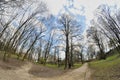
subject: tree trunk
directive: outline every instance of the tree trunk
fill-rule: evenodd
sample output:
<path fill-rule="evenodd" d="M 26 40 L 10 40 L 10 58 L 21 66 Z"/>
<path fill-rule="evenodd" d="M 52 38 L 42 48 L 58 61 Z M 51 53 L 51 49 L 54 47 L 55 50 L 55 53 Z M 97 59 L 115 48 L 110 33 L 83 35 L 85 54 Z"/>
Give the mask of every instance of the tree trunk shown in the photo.
<path fill-rule="evenodd" d="M 65 69 L 69 69 L 69 44 L 68 33 L 66 36 L 66 46 L 65 59 Z"/>

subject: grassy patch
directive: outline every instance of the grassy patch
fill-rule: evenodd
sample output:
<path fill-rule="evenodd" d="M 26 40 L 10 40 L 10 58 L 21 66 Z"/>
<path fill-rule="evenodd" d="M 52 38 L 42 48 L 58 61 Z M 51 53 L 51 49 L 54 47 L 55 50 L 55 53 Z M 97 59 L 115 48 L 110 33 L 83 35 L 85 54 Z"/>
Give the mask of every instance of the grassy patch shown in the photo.
<path fill-rule="evenodd" d="M 62 69 L 63 70 L 64 69 L 64 65 L 61 65 L 59 68 L 58 65 L 54 64 L 46 64 L 47 67 L 57 69 Z M 75 63 L 73 67 L 71 68 L 74 69 L 81 67 L 83 65 L 80 63 Z"/>
<path fill-rule="evenodd" d="M 53 68 L 57 68 L 58 66 L 54 64 L 46 64 L 47 67 Z"/>
<path fill-rule="evenodd" d="M 81 67 L 83 65 L 80 63 L 75 63 L 73 69 L 75 69 Z"/>
<path fill-rule="evenodd" d="M 120 71 L 119 73 L 120 69 L 120 56 L 119 58 L 117 53 L 116 55 L 111 56 L 106 59 L 107 60 L 94 61 L 89 63 L 90 67 L 94 70 L 95 70 L 93 76 L 92 74 L 93 80 L 119 80 L 120 78 Z"/>
<path fill-rule="evenodd" d="M 61 68 L 59 69 L 64 69 L 64 65 L 61 65 L 59 68 L 57 64 L 46 64 L 47 67 L 56 69 Z"/>
<path fill-rule="evenodd" d="M 60 66 L 59 68 L 57 64 L 54 64 L 46 63 L 46 65 L 37 63 L 34 63 L 41 66 L 45 66 L 49 68 L 57 69 L 64 70 L 65 65 L 60 65 Z M 81 67 L 83 65 L 80 63 L 74 63 L 74 66 L 70 69 L 75 69 Z"/>

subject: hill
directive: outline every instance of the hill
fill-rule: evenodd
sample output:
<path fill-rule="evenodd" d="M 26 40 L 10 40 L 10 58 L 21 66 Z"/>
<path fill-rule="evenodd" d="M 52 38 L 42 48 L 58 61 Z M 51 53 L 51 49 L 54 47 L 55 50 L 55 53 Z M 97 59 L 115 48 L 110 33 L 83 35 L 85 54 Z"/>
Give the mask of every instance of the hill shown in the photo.
<path fill-rule="evenodd" d="M 92 79 L 93 80 L 119 80 L 120 78 L 120 58 L 119 54 L 115 54 L 110 56 L 105 60 L 95 61 L 89 63 L 90 68 L 93 70 Z"/>

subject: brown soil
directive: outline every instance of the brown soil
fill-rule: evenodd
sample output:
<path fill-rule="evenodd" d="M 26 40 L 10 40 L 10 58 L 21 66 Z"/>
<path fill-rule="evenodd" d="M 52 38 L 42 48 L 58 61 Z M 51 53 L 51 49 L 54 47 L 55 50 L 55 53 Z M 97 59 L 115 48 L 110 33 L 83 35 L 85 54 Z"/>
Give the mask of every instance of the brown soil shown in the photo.
<path fill-rule="evenodd" d="M 25 62 L 23 66 L 21 63 L 21 62 L 16 63 L 16 62 L 9 63 L 5 63 L 1 61 L 0 62 L 0 80 L 90 80 L 90 77 L 91 73 L 89 67 L 88 69 L 88 64 L 86 63 L 81 67 L 80 68 L 68 71 L 66 71 L 55 69 L 48 68 L 43 66 L 37 65 L 31 63 Z"/>

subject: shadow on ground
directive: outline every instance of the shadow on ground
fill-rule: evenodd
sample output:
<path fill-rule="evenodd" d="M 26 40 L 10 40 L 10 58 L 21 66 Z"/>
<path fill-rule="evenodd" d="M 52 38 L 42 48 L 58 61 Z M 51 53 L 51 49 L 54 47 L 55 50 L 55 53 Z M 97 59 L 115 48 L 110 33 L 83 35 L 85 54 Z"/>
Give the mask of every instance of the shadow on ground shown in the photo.
<path fill-rule="evenodd" d="M 9 61 L 5 62 L 1 60 L 0 61 L 0 68 L 4 69 L 5 70 L 15 70 L 21 67 L 27 63 L 16 59 L 9 59 Z"/>
<path fill-rule="evenodd" d="M 30 72 L 28 73 L 34 75 L 34 76 L 46 78 L 49 77 L 47 78 L 51 77 L 54 77 L 59 76 L 65 73 L 67 71 L 62 70 L 49 68 L 44 66 L 34 65 L 32 65 L 31 69 L 27 72 Z"/>

